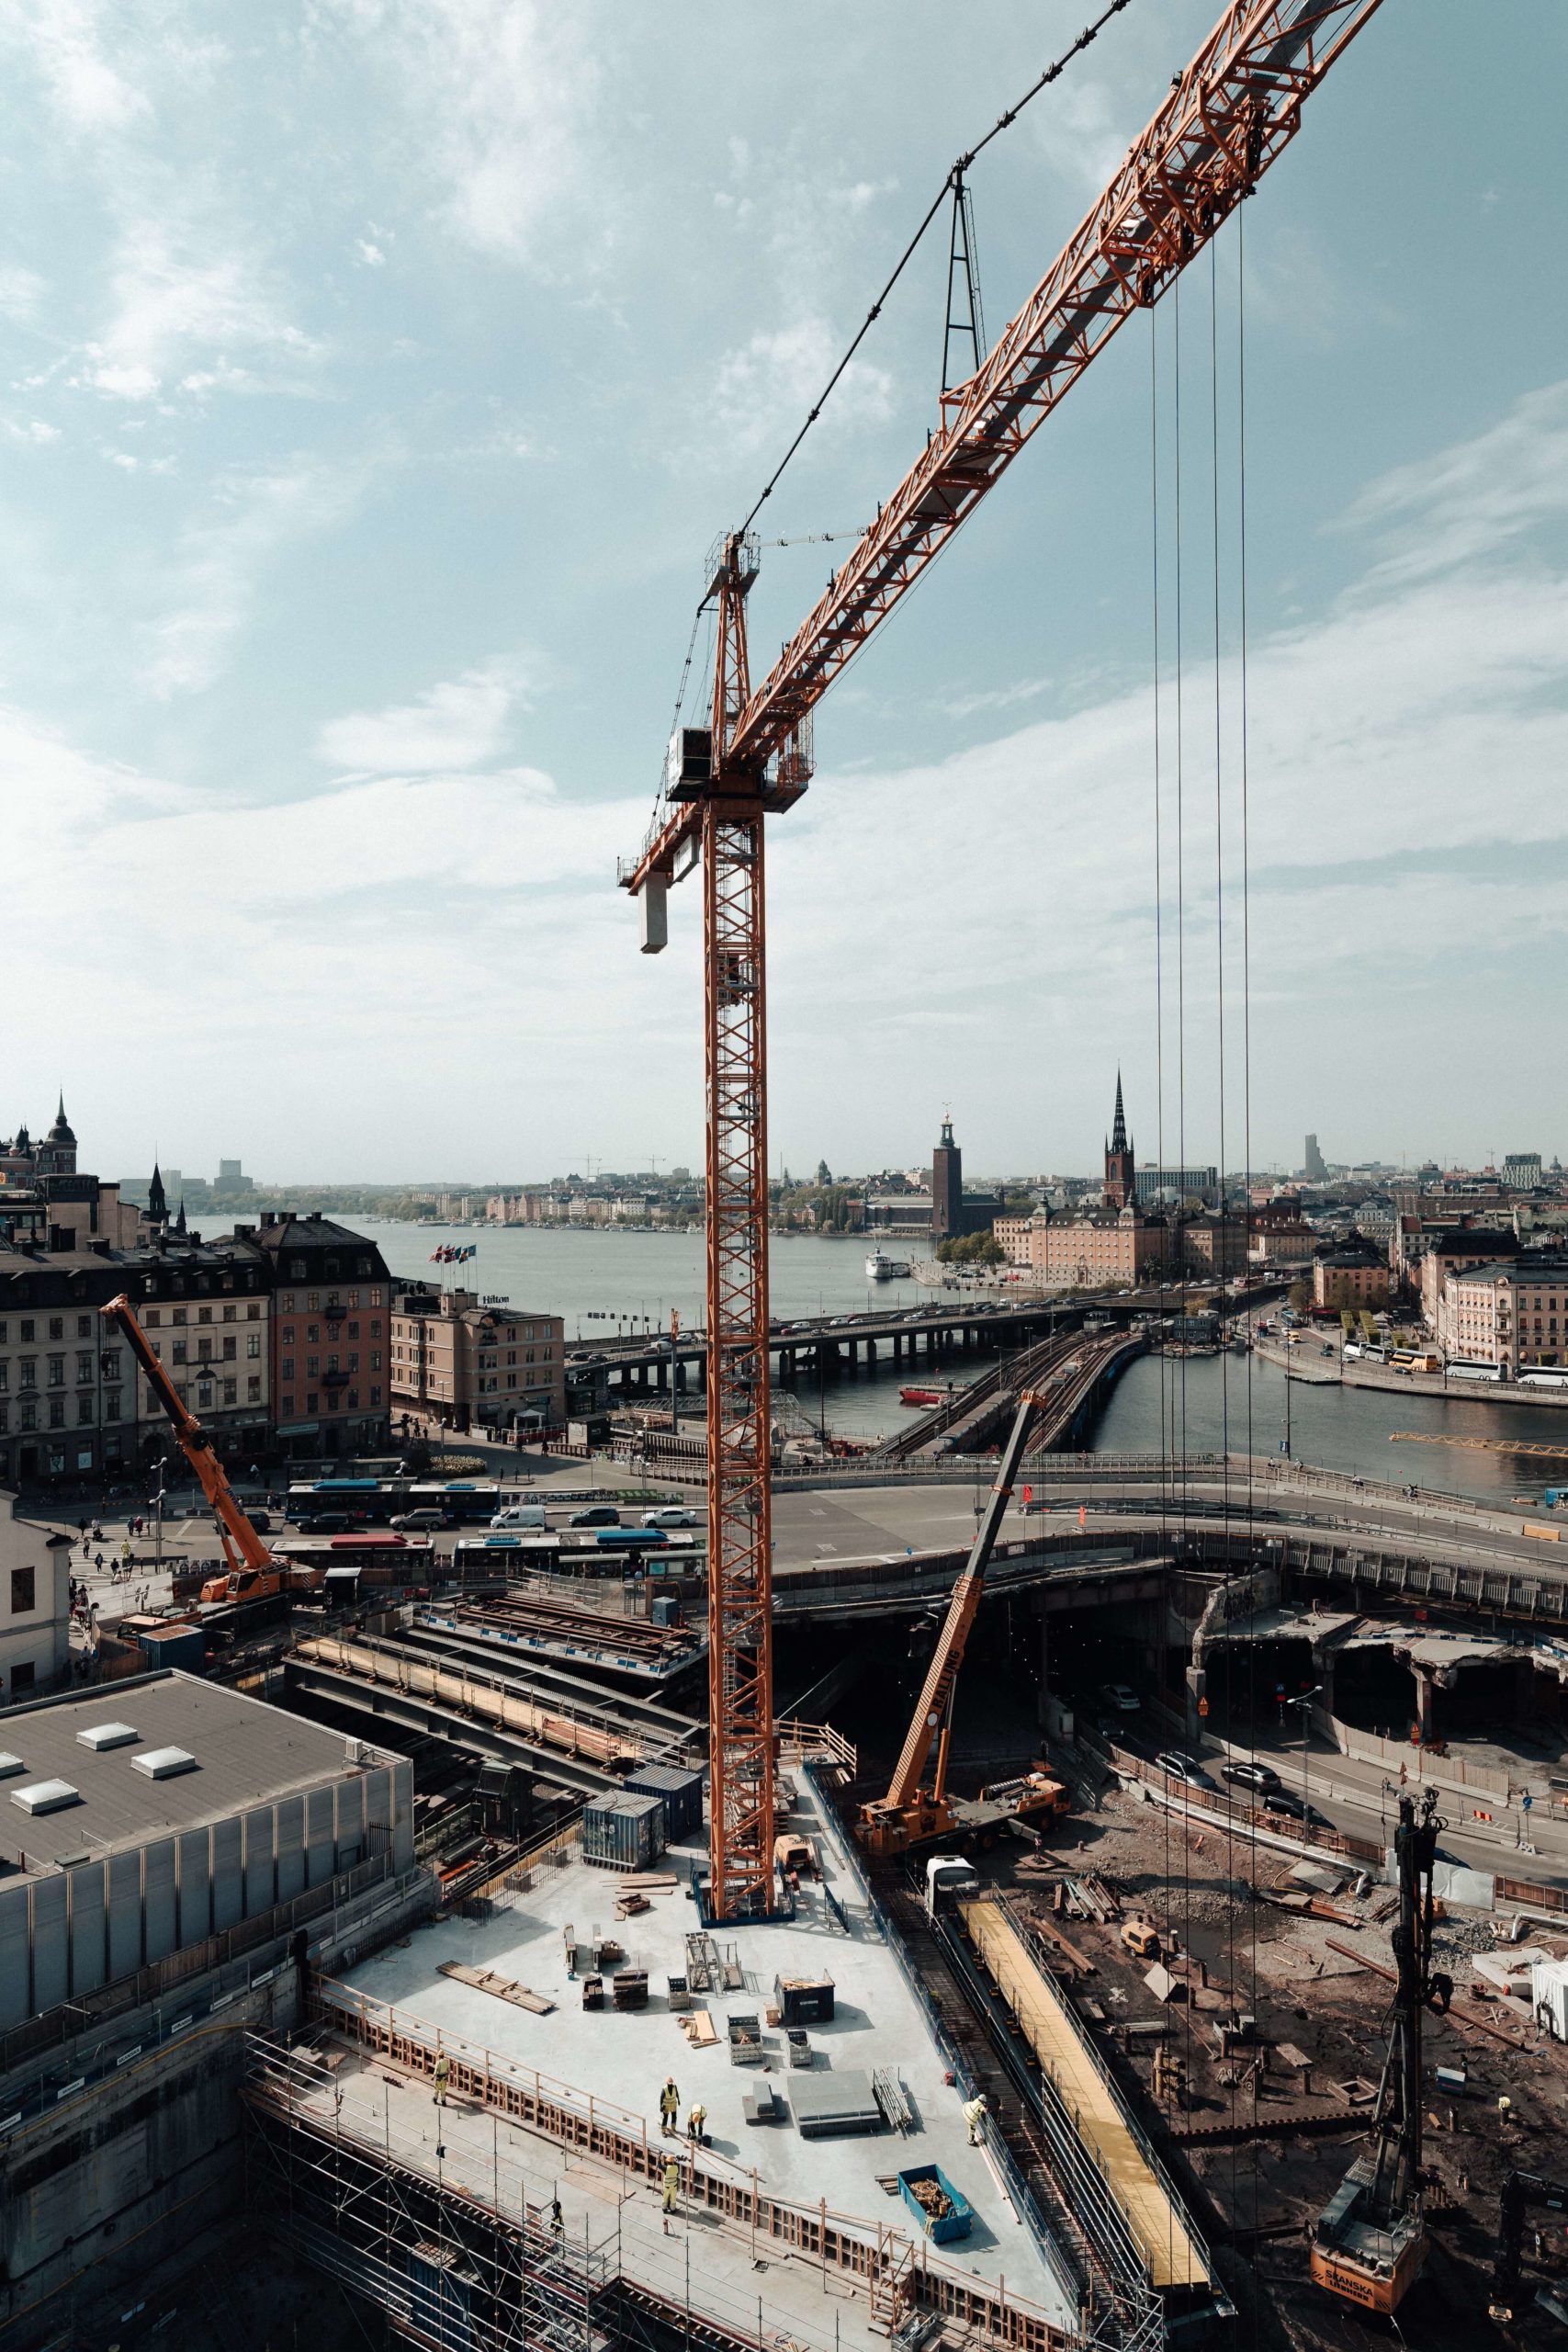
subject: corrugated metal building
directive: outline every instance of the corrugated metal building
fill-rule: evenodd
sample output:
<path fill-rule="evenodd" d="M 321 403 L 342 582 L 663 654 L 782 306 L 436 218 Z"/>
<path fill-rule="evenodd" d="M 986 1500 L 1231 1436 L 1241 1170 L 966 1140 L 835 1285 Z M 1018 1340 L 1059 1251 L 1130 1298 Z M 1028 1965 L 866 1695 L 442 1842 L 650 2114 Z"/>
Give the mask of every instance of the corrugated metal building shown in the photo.
<path fill-rule="evenodd" d="M 256 1917 L 381 1854 L 399 1871 L 413 1865 L 412 1767 L 408 1761 L 212 1683 L 171 1670 L 6 1712 L 0 1733 L 0 2031 Z"/>

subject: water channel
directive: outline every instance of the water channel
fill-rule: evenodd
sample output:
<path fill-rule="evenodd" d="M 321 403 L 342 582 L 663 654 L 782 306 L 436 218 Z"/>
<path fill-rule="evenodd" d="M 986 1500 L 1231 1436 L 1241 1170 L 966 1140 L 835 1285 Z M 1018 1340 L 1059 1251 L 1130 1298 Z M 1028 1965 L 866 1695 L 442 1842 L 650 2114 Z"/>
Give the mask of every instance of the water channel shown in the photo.
<path fill-rule="evenodd" d="M 1547 1486 L 1568 1486 L 1568 1416 L 1468 1396 L 1438 1397 L 1293 1380 L 1260 1359 L 1226 1355 L 1140 1359 L 1121 1377 L 1090 1434 L 1095 1451 L 1147 1453 L 1167 1446 L 1192 1456 L 1223 1449 L 1278 1456 L 1287 1442 L 1293 1458 L 1367 1476 L 1461 1494 L 1538 1500 Z M 355 1228 L 373 1235 L 395 1275 L 463 1283 L 481 1295 L 565 1317 L 568 1340 L 636 1329 L 667 1329 L 672 1308 L 688 1329 L 704 1317 L 703 1243 L 701 1234 L 494 1227 L 455 1227 L 355 1218 Z M 867 1283 L 864 1238 L 775 1235 L 770 1250 L 773 1312 L 783 1317 L 911 1307 L 932 1304 L 934 1295 L 909 1283 Z M 897 1396 L 901 1384 L 945 1375 L 882 1365 L 818 1383 L 806 1374 L 794 1394 L 803 1412 L 834 1430 L 857 1437 L 892 1433 L 908 1416 Z M 1562 1444 L 1562 1460 L 1456 1443 L 1461 1439 Z M 477 1244 L 477 1258 L 460 1269 L 431 1265 L 433 1249 Z M 979 1360 L 972 1356 L 952 1368 L 956 1378 L 970 1377 Z"/>

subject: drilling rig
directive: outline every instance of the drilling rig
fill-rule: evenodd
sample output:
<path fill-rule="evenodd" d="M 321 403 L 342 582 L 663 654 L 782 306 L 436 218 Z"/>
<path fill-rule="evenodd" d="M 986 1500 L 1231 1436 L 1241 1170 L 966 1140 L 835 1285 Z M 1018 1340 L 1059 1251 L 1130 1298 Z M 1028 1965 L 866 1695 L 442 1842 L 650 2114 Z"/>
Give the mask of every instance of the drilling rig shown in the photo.
<path fill-rule="evenodd" d="M 1422 2200 L 1422 2018 L 1427 2007 L 1447 2010 L 1453 1992 L 1450 1977 L 1430 1968 L 1437 1843 L 1447 1824 L 1436 1814 L 1436 1796 L 1428 1790 L 1418 1815 L 1412 1796 L 1401 1796 L 1395 1844 L 1400 1908 L 1393 1939 L 1396 1984 L 1387 2020 L 1387 2050 L 1369 2143 L 1316 2222 L 1310 2263 L 1312 2279 L 1343 2300 L 1381 2315 L 1393 2314 L 1422 2270 L 1427 2252 Z"/>

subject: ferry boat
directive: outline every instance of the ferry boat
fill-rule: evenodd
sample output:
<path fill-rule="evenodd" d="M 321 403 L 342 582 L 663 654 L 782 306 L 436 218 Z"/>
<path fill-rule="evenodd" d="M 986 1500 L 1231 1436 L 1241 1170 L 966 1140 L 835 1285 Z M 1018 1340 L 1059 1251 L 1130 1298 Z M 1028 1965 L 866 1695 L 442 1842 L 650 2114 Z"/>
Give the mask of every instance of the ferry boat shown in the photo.
<path fill-rule="evenodd" d="M 865 1275 L 870 1282 L 881 1282 L 910 1279 L 912 1270 L 909 1261 L 890 1259 L 878 1249 L 870 1253 L 865 1261 Z"/>

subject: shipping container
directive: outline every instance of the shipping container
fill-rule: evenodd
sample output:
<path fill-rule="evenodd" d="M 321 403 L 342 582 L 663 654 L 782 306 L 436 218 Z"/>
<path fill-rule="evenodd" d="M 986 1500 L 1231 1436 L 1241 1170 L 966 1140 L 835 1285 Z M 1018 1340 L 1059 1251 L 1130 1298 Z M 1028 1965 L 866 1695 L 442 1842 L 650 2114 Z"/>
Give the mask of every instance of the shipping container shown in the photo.
<path fill-rule="evenodd" d="M 196 1624 L 175 1624 L 139 1632 L 137 1639 L 149 1666 L 156 1668 L 176 1668 L 197 1675 L 206 1670 L 207 1641 L 204 1630 Z"/>
<path fill-rule="evenodd" d="M 665 1838 L 670 1842 L 701 1833 L 704 1818 L 703 1775 L 700 1770 L 665 1765 L 641 1766 L 628 1777 L 626 1785 L 627 1794 L 652 1795 L 662 1799 L 666 1815 Z"/>
<path fill-rule="evenodd" d="M 643 1870 L 658 1860 L 665 1846 L 665 1808 L 661 1796 L 616 1793 L 592 1801 L 584 1809 L 582 1831 L 583 1856 L 587 1861 L 615 1869 L 630 1871 Z"/>

